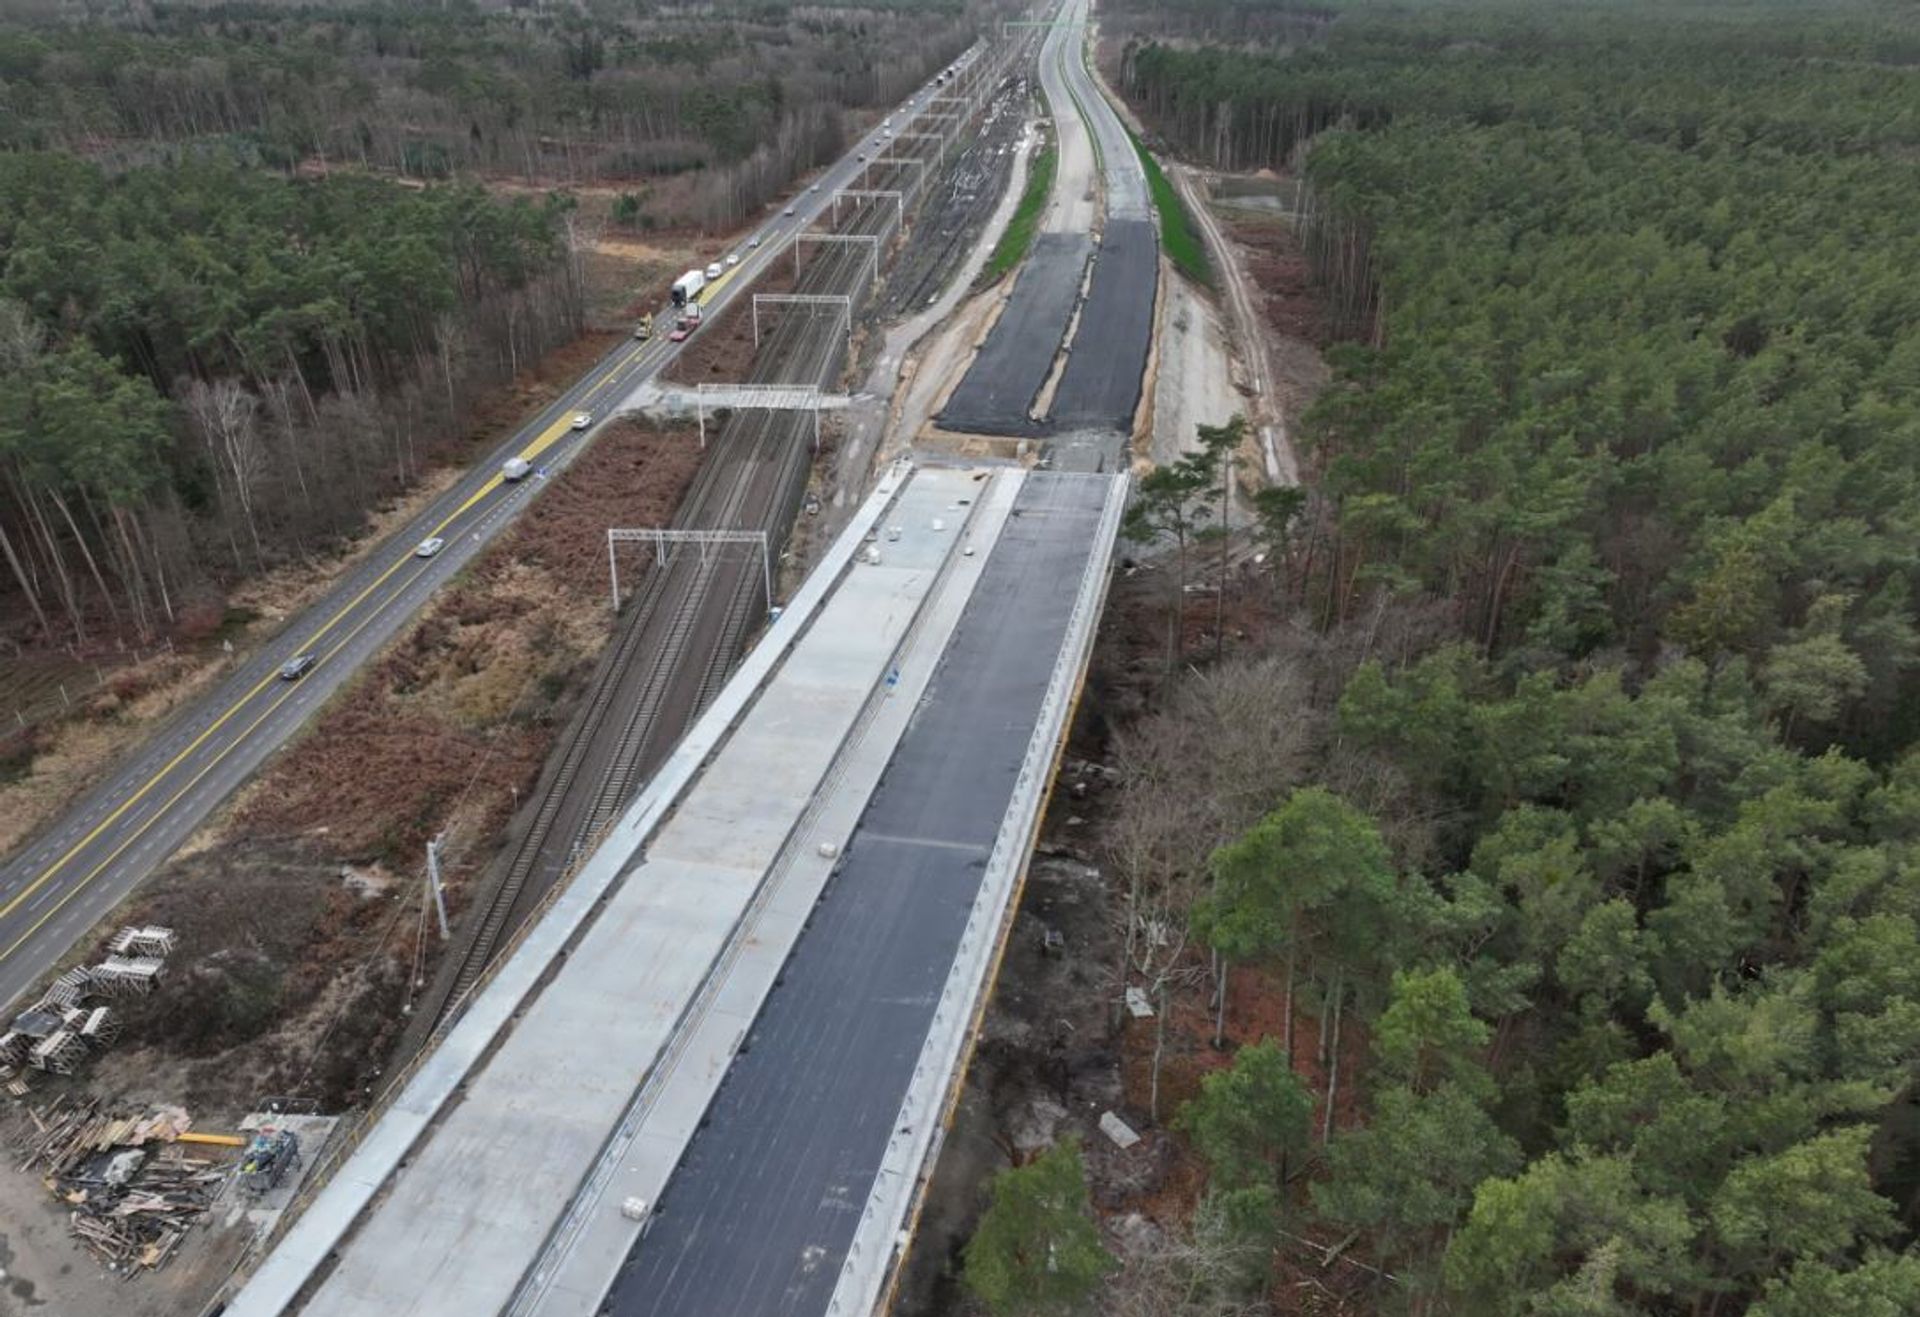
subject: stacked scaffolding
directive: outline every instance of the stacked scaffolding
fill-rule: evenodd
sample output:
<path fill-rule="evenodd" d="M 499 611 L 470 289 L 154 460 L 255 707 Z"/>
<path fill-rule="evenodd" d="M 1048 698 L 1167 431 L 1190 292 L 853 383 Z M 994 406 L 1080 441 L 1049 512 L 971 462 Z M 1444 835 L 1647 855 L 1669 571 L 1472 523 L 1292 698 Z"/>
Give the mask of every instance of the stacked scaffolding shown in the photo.
<path fill-rule="evenodd" d="M 105 996 L 147 995 L 158 985 L 164 968 L 164 961 L 156 957 L 130 957 L 112 956 L 92 970 L 94 989 Z"/>
<path fill-rule="evenodd" d="M 17 1015 L 0 1035 L 0 1087 L 15 1098 L 27 1093 L 24 1069 L 67 1075 L 118 1040 L 123 1024 L 110 1006 L 86 1004 L 90 998 L 149 994 L 162 978 L 165 958 L 174 948 L 174 931 L 160 926 L 123 927 L 109 942 L 110 957 L 96 966 L 71 968 L 57 977 L 34 1005 Z"/>
<path fill-rule="evenodd" d="M 136 956 L 162 959 L 171 954 L 175 940 L 174 929 L 156 926 L 128 927 L 120 929 L 109 942 L 108 949 L 113 956 Z"/>
<path fill-rule="evenodd" d="M 41 1000 L 41 1005 L 75 1006 L 79 1004 L 92 990 L 91 974 L 88 970 L 76 967 L 65 972 L 51 984 Z"/>

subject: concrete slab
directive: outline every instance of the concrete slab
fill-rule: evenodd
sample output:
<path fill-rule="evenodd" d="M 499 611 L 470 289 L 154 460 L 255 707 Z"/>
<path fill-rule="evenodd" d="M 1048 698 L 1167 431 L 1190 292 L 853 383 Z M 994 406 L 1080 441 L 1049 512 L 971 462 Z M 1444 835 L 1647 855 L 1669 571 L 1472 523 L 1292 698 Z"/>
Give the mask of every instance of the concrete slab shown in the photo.
<path fill-rule="evenodd" d="M 304 1310 L 313 1317 L 375 1313 L 423 1317 L 501 1311 L 563 1217 L 643 1081 L 671 1042 L 685 1009 L 716 963 L 793 825 L 804 816 L 836 753 L 936 579 L 939 556 L 923 552 L 923 540 L 952 547 L 958 536 L 930 530 L 932 520 L 973 488 L 970 472 L 918 472 L 895 504 L 903 531 L 901 558 L 921 566 L 854 566 L 726 742 L 557 972 L 422 1146 L 342 1251 L 340 1262 Z"/>
<path fill-rule="evenodd" d="M 910 469 L 896 466 L 881 482 L 769 631 L 616 826 L 611 835 L 466 1010 L 457 1024 L 403 1081 L 403 1087 L 379 1115 L 337 1138 L 341 1161 L 315 1197 L 227 1306 L 226 1317 L 276 1317 L 294 1305 L 296 1298 L 336 1254 L 349 1230 L 537 989 L 550 965 L 584 926 L 638 849 L 799 638 L 809 632 L 832 587 L 841 580 L 861 536 L 892 506 Z"/>
<path fill-rule="evenodd" d="M 916 1066 L 1008 808 L 1113 489 L 1109 479 L 1030 474 L 924 697 L 840 859 L 839 868 L 751 1033 L 605 1308 L 619 1317 L 695 1313 L 823 1313 L 894 1131 L 892 1122 Z"/>
<path fill-rule="evenodd" d="M 899 684 L 872 702 L 758 899 L 756 913 L 741 921 L 736 956 L 709 983 L 710 1004 L 691 1009 L 670 1062 L 656 1069 L 540 1263 L 511 1317 L 593 1317 L 644 1227 L 625 1214 L 625 1203 L 658 1202 L 762 1004 L 783 973 L 790 951 L 807 930 L 870 796 L 890 763 L 895 746 L 916 715 L 942 655 L 989 558 L 981 556 L 951 560 L 896 662 Z M 1011 514 L 1021 476 L 1007 471 L 988 486 L 968 533 L 992 543 Z M 833 853 L 819 853 L 823 840 Z"/>
<path fill-rule="evenodd" d="M 263 1236 L 275 1226 L 311 1172 L 339 1121 L 334 1116 L 286 1114 L 275 1112 L 255 1112 L 244 1117 L 237 1127 L 240 1133 L 250 1133 L 265 1129 L 289 1130 L 299 1139 L 300 1160 L 290 1173 L 284 1175 L 279 1184 L 255 1198 L 240 1191 L 236 1179 L 228 1179 L 215 1210 L 221 1213 L 225 1226 L 232 1227 L 244 1218 L 258 1236 Z"/>

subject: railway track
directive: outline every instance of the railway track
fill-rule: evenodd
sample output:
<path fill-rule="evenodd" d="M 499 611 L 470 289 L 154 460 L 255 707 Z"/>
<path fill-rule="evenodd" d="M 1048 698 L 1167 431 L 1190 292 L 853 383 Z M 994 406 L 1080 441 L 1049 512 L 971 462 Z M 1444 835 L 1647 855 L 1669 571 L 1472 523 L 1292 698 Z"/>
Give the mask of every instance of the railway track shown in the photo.
<path fill-rule="evenodd" d="M 403 1053 L 427 1043 L 451 1018 L 516 930 L 580 856 L 587 853 L 721 688 L 755 625 L 763 587 L 760 564 L 709 556 L 647 568 L 619 622 L 610 652 L 597 668 L 582 706 L 521 817 L 526 823 L 501 862 L 479 886 L 483 894 L 417 1010 Z M 811 463 L 810 420 L 797 414 L 752 410 L 734 413 L 722 427 L 674 522 L 684 528 L 764 531 L 770 549 L 782 542 L 798 513 Z M 750 382 L 829 384 L 844 364 L 846 343 L 835 310 L 824 330 L 817 308 L 791 308 L 777 318 L 749 375 Z M 796 292 L 848 294 L 858 306 L 865 293 L 865 252 L 849 244 L 818 245 L 802 270 Z M 839 232 L 879 233 L 891 219 L 890 202 L 863 199 Z"/>
<path fill-rule="evenodd" d="M 908 314 L 926 305 L 944 287 L 975 240 L 979 226 L 994 209 L 1011 167 L 1011 157 L 997 153 L 1008 147 L 1026 117 L 1019 106 L 1006 105 L 982 121 L 978 134 L 950 165 L 937 192 L 944 225 L 930 240 L 924 235 L 910 270 L 896 270 L 890 279 L 885 298 L 885 314 L 890 317 Z M 962 193 L 968 194 L 964 210 L 955 207 Z M 936 208 L 932 203 L 922 203 L 929 210 Z"/>

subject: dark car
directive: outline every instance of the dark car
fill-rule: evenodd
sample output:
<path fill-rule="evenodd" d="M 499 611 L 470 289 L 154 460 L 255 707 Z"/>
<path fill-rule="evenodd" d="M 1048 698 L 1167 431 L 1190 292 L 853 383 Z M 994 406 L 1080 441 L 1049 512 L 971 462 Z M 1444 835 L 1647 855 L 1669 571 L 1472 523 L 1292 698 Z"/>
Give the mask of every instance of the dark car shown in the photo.
<path fill-rule="evenodd" d="M 305 675 L 318 662 L 315 654 L 307 653 L 295 656 L 282 665 L 278 674 L 280 679 L 288 681 L 296 680 Z"/>

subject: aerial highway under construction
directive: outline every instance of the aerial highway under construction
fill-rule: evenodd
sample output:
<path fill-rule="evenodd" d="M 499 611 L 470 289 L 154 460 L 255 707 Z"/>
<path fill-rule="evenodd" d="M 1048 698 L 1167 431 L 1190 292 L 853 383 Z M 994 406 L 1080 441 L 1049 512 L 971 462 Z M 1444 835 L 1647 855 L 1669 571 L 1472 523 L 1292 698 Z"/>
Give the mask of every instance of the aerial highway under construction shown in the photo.
<path fill-rule="evenodd" d="M 680 671 L 634 661 L 600 749 L 557 807 L 601 839 L 520 941 L 454 994 L 437 1046 L 394 1084 L 228 1309 L 229 1317 L 333 1317 L 374 1311 L 562 1317 L 704 1313 L 862 1314 L 886 1310 L 1003 941 L 1097 623 L 1128 479 L 1124 472 L 901 466 L 882 481 L 742 667 L 717 693 L 729 616 L 720 566 L 687 562 L 652 577 L 658 612 L 633 611 L 623 628 L 663 655 L 675 646 L 717 654 Z M 603 827 L 585 815 L 622 774 L 607 764 L 630 753 L 622 719 L 649 718 L 651 682 L 674 680 L 686 738 L 629 807 Z M 757 505 L 777 524 L 782 444 L 759 453 L 761 432 L 804 446 L 796 418 L 735 417 L 727 426 L 741 440 L 717 525 L 749 524 Z M 1055 113 L 1097 117 L 1111 108 L 1071 92 L 1085 2 L 1070 0 L 1044 45 Z M 759 364 L 780 379 L 817 380 L 832 368 L 839 337 L 797 318 L 801 332 Z M 1153 311 L 1153 277 L 1105 253 L 1119 334 L 1138 333 Z M 1145 223 L 1143 194 L 1107 171 L 1107 227 Z M 1129 407 L 1140 386 L 1117 368 L 1087 386 L 1102 408 Z M 852 289 L 865 274 L 845 251 L 805 287 Z M 677 624 L 697 567 L 716 578 L 699 620 Z M 751 563 L 733 566 L 735 597 L 756 597 Z M 867 206 L 852 231 L 868 231 L 886 209 Z"/>
<path fill-rule="evenodd" d="M 366 556 L 360 564 L 213 689 L 130 753 L 117 771 L 34 837 L 0 869 L 0 1007 L 16 1001 L 31 988 L 90 927 L 157 867 L 443 585 L 536 496 L 545 479 L 568 464 L 592 434 L 573 426 L 577 414 L 600 417 L 678 357 L 679 345 L 659 337 L 618 345 L 486 459 Z M 853 186 L 880 138 L 863 138 L 818 178 L 818 190 L 804 193 L 741 240 L 761 242 L 702 294 L 708 315 L 727 308 L 786 246 L 782 240 L 812 224 L 838 188 Z M 532 476 L 516 483 L 502 478 L 501 467 L 515 457 L 531 465 Z M 417 557 L 414 548 L 429 537 L 445 541 L 437 556 Z M 283 665 L 311 656 L 297 680 L 282 679 Z M 925 102 L 932 92 L 924 88 L 902 105 L 906 110 Z"/>

